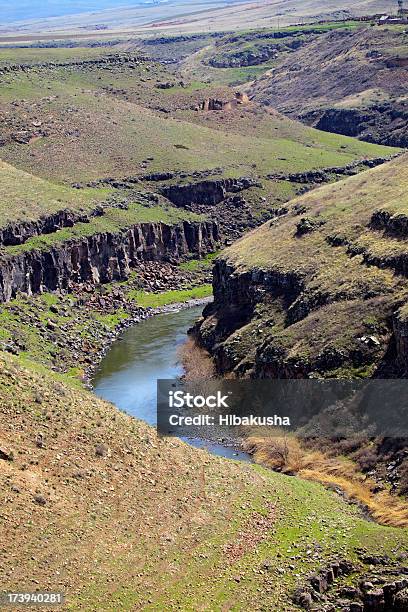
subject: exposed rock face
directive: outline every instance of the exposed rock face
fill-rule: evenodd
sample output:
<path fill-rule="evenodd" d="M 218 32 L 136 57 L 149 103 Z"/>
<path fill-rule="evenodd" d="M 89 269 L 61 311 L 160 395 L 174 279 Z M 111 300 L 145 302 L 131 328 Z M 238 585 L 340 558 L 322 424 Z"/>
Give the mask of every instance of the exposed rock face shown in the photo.
<path fill-rule="evenodd" d="M 341 609 L 350 612 L 400 612 L 407 610 L 408 596 L 406 568 L 402 567 L 389 567 L 389 560 L 378 557 L 373 557 L 373 563 L 378 569 L 366 574 L 364 578 L 360 578 L 359 582 L 353 586 L 343 584 L 340 588 L 335 584 L 338 580 L 355 572 L 361 571 L 361 567 L 355 566 L 346 560 L 334 563 L 327 568 L 312 576 L 306 584 L 296 590 L 293 597 L 294 602 L 305 610 L 328 610 Z"/>
<path fill-rule="evenodd" d="M 257 182 L 250 178 L 244 177 L 239 179 L 208 180 L 184 185 L 173 185 L 162 187 L 160 191 L 162 195 L 172 202 L 175 206 L 182 207 L 193 204 L 197 204 L 214 205 L 219 203 L 227 197 L 227 193 L 237 193 L 253 186 L 257 185 Z"/>
<path fill-rule="evenodd" d="M 34 70 L 44 69 L 65 68 L 70 67 L 91 69 L 125 64 L 138 64 L 141 62 L 147 61 L 148 58 L 143 56 L 123 55 L 116 54 L 100 58 L 85 60 L 75 60 L 63 62 L 47 62 L 31 64 L 13 64 L 0 66 L 0 75 L 16 72 L 28 72 Z"/>
<path fill-rule="evenodd" d="M 356 137 L 371 142 L 394 146 L 408 147 L 408 107 L 401 103 L 385 103 L 380 105 L 376 105 L 363 109 L 342 109 L 332 108 L 322 111 L 316 111 L 304 116 L 298 117 L 308 124 L 321 130 Z"/>
<path fill-rule="evenodd" d="M 379 230 L 383 230 L 387 235 L 402 238 L 408 238 L 408 215 L 401 213 L 392 215 L 392 214 L 385 210 L 380 210 L 375 212 L 374 212 L 371 218 L 371 228 Z"/>
<path fill-rule="evenodd" d="M 261 64 L 277 57 L 278 53 L 278 49 L 276 45 L 263 45 L 248 51 L 242 50 L 223 56 L 216 56 L 209 59 L 208 64 L 213 67 L 220 68 L 240 67 L 247 66 L 252 66 Z"/>
<path fill-rule="evenodd" d="M 393 316 L 393 328 L 396 345 L 396 349 L 398 361 L 400 365 L 404 371 L 408 371 L 408 319 L 402 308 Z"/>
<path fill-rule="evenodd" d="M 352 176 L 367 168 L 373 168 L 386 162 L 392 159 L 392 155 L 391 157 L 384 157 L 361 160 L 354 161 L 344 166 L 336 166 L 296 173 L 278 173 L 268 174 L 267 178 L 274 180 L 287 180 L 294 183 L 307 184 L 319 184 L 327 182 L 331 180 L 335 177 Z"/>
<path fill-rule="evenodd" d="M 244 34 L 240 34 L 224 38 L 224 43 L 226 44 L 225 51 L 217 54 L 211 57 L 206 61 L 210 66 L 218 68 L 224 68 L 250 66 L 259 65 L 277 57 L 282 53 L 288 53 L 301 47 L 321 33 L 319 29 L 313 30 L 312 28 L 306 32 L 301 30 L 286 32 L 259 32 Z M 229 50 L 230 46 L 240 42 L 245 46 L 234 50 Z M 248 46 L 248 42 L 253 43 Z"/>
<path fill-rule="evenodd" d="M 87 222 L 92 217 L 101 216 L 103 213 L 103 209 L 100 205 L 88 214 L 79 214 L 71 210 L 62 210 L 50 215 L 41 217 L 35 221 L 28 221 L 12 223 L 3 228 L 0 228 L 0 246 L 9 246 L 22 244 L 31 237 L 52 233 L 60 229 L 68 227 L 73 227 L 76 222 Z"/>
<path fill-rule="evenodd" d="M 381 361 L 385 348 L 390 340 L 391 332 L 385 334 L 381 341 L 365 342 L 363 337 L 351 343 L 347 349 L 330 342 L 306 355 L 291 350 L 301 337 L 313 338 L 314 330 L 321 326 L 322 312 L 339 307 L 323 294 L 312 296 L 308 295 L 302 276 L 292 272 L 283 272 L 253 268 L 249 270 L 242 270 L 220 258 L 216 263 L 214 270 L 214 301 L 205 308 L 202 319 L 197 323 L 193 331 L 199 343 L 213 355 L 218 373 L 223 374 L 233 372 L 239 376 L 258 378 L 309 378 L 352 365 L 356 368 L 365 367 L 374 361 Z M 394 318 L 395 349 L 390 356 L 390 374 L 384 369 L 384 376 L 392 376 L 397 366 L 401 371 L 408 371 L 408 327 L 404 318 Z M 367 313 L 370 309 L 376 310 L 376 298 L 366 300 Z M 350 306 L 345 301 L 345 309 Z"/>
<path fill-rule="evenodd" d="M 224 260 L 218 260 L 215 265 L 213 273 L 214 277 L 214 302 L 206 307 L 203 314 L 204 318 L 198 322 L 194 330 L 201 344 L 214 356 L 217 368 L 220 373 L 225 373 L 233 370 L 239 363 L 242 358 L 241 350 L 231 350 L 230 340 L 235 332 L 251 322 L 255 318 L 255 309 L 268 292 L 276 298 L 286 304 L 292 303 L 300 293 L 302 285 L 302 279 L 293 274 L 279 273 L 275 271 L 266 271 L 258 269 L 243 272 L 239 272 Z M 261 360 L 256 360 L 257 377 L 269 377 Z M 254 341 L 252 350 L 259 348 Z M 257 337 L 256 342 L 262 343 L 261 339 Z M 250 363 L 253 372 L 254 363 Z"/>
<path fill-rule="evenodd" d="M 139 261 L 168 261 L 175 262 L 191 254 L 198 256 L 216 250 L 219 238 L 217 224 L 213 222 L 185 222 L 170 226 L 160 222 L 138 224 L 118 234 L 103 233 L 60 244 L 47 251 L 37 250 L 30 250 L 17 255 L 5 255 L 0 261 L 0 301 L 5 302 L 15 297 L 18 292 L 30 294 L 37 293 L 47 290 L 66 289 L 73 283 L 89 282 L 94 284 L 126 279 L 131 267 L 136 267 Z"/>

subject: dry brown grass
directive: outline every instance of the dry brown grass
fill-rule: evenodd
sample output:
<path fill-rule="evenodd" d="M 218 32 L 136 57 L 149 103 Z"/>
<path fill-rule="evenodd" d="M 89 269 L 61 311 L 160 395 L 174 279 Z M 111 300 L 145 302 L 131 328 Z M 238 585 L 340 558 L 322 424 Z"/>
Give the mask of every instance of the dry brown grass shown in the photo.
<path fill-rule="evenodd" d="M 252 454 L 256 462 L 273 469 L 288 473 L 293 473 L 304 479 L 319 482 L 328 487 L 341 489 L 347 498 L 365 506 L 374 520 L 383 525 L 398 527 L 408 527 L 408 505 L 403 499 L 392 495 L 386 490 L 374 493 L 377 483 L 360 472 L 357 465 L 351 460 L 341 456 L 329 457 L 319 450 L 311 450 L 305 449 L 297 438 L 293 437 L 278 436 L 276 437 L 248 437 L 244 443 L 244 449 Z"/>
<path fill-rule="evenodd" d="M 197 345 L 193 337 L 189 337 L 185 343 L 179 347 L 177 354 L 178 354 L 178 358 L 183 367 L 186 381 L 203 380 L 207 380 L 213 378 L 215 374 L 215 368 L 214 363 L 208 352 L 204 349 Z"/>

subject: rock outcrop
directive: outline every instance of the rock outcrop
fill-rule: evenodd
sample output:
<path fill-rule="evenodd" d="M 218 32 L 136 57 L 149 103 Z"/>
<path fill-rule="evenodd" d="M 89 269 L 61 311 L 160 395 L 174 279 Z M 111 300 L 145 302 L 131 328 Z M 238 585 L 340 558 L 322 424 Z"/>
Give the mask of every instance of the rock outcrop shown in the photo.
<path fill-rule="evenodd" d="M 204 309 L 203 316 L 193 330 L 200 344 L 206 348 L 214 357 L 217 369 L 221 373 L 228 373 L 237 368 L 243 374 L 250 371 L 260 377 L 276 377 L 266 373 L 265 366 L 258 357 L 262 342 L 262 334 L 258 334 L 259 330 L 254 329 L 255 336 L 251 340 L 251 351 L 241 346 L 239 332 L 257 320 L 256 309 L 263 301 L 266 295 L 273 295 L 273 299 L 287 306 L 295 301 L 302 289 L 302 278 L 294 274 L 258 269 L 239 271 L 225 260 L 221 259 L 216 262 L 213 272 L 214 301 Z M 260 319 L 260 328 L 265 327 Z"/>
<path fill-rule="evenodd" d="M 225 199 L 228 193 L 238 193 L 260 184 L 248 177 L 243 177 L 238 179 L 233 178 L 229 179 L 209 180 L 181 185 L 171 185 L 160 188 L 160 193 L 178 207 L 183 207 L 194 204 L 216 205 Z"/>
<path fill-rule="evenodd" d="M 88 213 L 78 213 L 69 209 L 58 211 L 53 214 L 41 217 L 37 220 L 11 223 L 0 229 L 0 246 L 6 246 L 19 245 L 24 243 L 30 238 L 44 234 L 49 234 L 54 232 L 63 228 L 72 227 L 79 222 L 88 222 L 90 218 L 103 215 L 103 207 L 99 206 Z"/>
<path fill-rule="evenodd" d="M 391 160 L 394 156 L 357 160 L 343 166 L 336 166 L 295 173 L 272 173 L 267 175 L 267 178 L 273 180 L 286 180 L 294 183 L 305 184 L 319 184 L 331 181 L 334 177 L 338 178 L 343 177 L 352 176 L 368 168 L 373 168 L 384 163 Z"/>
<path fill-rule="evenodd" d="M 296 590 L 293 597 L 294 603 L 304 610 L 330 610 L 339 609 L 349 612 L 401 612 L 407 609 L 408 599 L 408 588 L 407 572 L 405 567 L 392 565 L 387 557 L 366 557 L 373 562 L 363 561 L 366 565 L 370 564 L 373 569 L 361 578 L 361 568 L 346 560 L 332 563 L 329 567 L 310 577 L 308 583 Z M 355 577 L 347 580 L 353 584 L 347 584 L 343 578 L 354 574 L 360 572 L 360 578 L 357 584 Z"/>
<path fill-rule="evenodd" d="M 22 250 L 17 254 L 4 254 L 0 260 L 0 302 L 8 301 L 21 292 L 28 294 L 39 293 L 46 290 L 67 289 L 73 283 L 86 282 L 96 284 L 126 279 L 132 267 L 136 267 L 140 261 L 179 261 L 189 255 L 201 256 L 208 252 L 216 250 L 219 238 L 217 224 L 211 221 L 201 222 L 185 222 L 174 225 L 168 225 L 160 222 L 154 223 L 139 223 L 117 234 L 107 233 L 94 235 L 61 243 L 52 247 L 48 250 Z"/>
<path fill-rule="evenodd" d="M 202 318 L 192 330 L 200 345 L 207 349 L 214 358 L 217 371 L 221 374 L 233 373 L 238 376 L 258 378 L 308 378 L 321 377 L 342 368 L 352 371 L 369 371 L 374 365 L 383 377 L 394 376 L 396 372 L 408 372 L 408 326 L 403 308 L 398 315 L 393 315 L 398 303 L 388 303 L 370 295 L 362 302 L 342 299 L 322 292 L 310 293 L 307 279 L 295 271 L 283 271 L 258 268 L 242 269 L 223 259 L 216 261 L 213 273 L 214 301 L 205 308 Z M 346 317 L 351 318 L 350 326 L 353 330 L 341 346 L 339 337 L 333 335 L 333 322 Z M 374 313 L 383 319 L 380 338 L 375 335 L 365 336 L 365 316 L 369 322 Z"/>
<path fill-rule="evenodd" d="M 128 54 L 113 54 L 104 57 L 86 60 L 74 60 L 62 62 L 51 62 L 51 61 L 35 63 L 13 64 L 4 65 L 0 66 L 0 76 L 17 72 L 29 72 L 33 70 L 68 68 L 87 69 L 99 68 L 124 65 L 126 64 L 130 66 L 137 65 L 142 62 L 148 61 L 148 58 L 141 56 L 136 56 Z"/>
<path fill-rule="evenodd" d="M 402 307 L 395 314 L 393 318 L 393 329 L 395 340 L 398 363 L 404 371 L 408 371 L 408 320 L 406 308 Z"/>
<path fill-rule="evenodd" d="M 365 141 L 400 147 L 408 147 L 408 107 L 403 103 L 393 102 L 392 104 L 387 102 L 361 109 L 357 108 L 344 109 L 340 108 L 330 108 L 322 111 L 318 110 L 305 115 L 299 115 L 300 119 L 309 125 L 321 130 L 359 138 Z"/>

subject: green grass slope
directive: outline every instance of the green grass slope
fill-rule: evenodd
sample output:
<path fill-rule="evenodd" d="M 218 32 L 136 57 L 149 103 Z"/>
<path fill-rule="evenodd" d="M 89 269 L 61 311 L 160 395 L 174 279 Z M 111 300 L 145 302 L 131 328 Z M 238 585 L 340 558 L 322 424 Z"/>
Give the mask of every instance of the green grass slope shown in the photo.
<path fill-rule="evenodd" d="M 1 156 L 6 161 L 43 178 L 71 182 L 93 180 L 101 177 L 135 175 L 161 171 L 181 171 L 189 173 L 199 170 L 221 168 L 226 175 L 249 174 L 260 176 L 268 172 L 295 171 L 345 164 L 356 158 L 389 155 L 393 149 L 358 142 L 341 136 L 331 136 L 262 112 L 253 107 L 230 113 L 232 119 L 220 117 L 218 113 L 198 113 L 190 110 L 207 96 L 218 95 L 211 85 L 207 92 L 199 83 L 187 82 L 177 86 L 177 76 L 151 62 L 133 66 L 58 69 L 16 74 L 5 77 L 0 96 L 0 115 L 4 117 Z M 175 83 L 169 90 L 158 89 L 157 84 L 164 82 Z M 233 97 L 233 92 L 223 89 L 223 95 Z M 26 144 L 21 144 L 21 134 L 27 134 Z M 248 129 L 257 121 L 259 125 L 257 130 Z"/>
<path fill-rule="evenodd" d="M 2 589 L 13 590 L 21 588 L 64 592 L 67 610 L 178 610 L 272 609 L 280 612 L 296 609 L 289 599 L 293 588 L 304 581 L 308 575 L 331 560 L 345 558 L 356 561 L 356 549 L 362 547 L 370 554 L 389 554 L 392 561 L 407 549 L 407 531 L 381 527 L 363 519 L 358 510 L 321 486 L 274 473 L 253 465 L 224 460 L 187 446 L 176 439 L 160 440 L 152 429 L 88 393 L 67 386 L 44 369 L 37 371 L 21 366 L 17 359 L 0 353 L 0 388 L 1 412 L 0 457 L 2 554 L 0 562 Z"/>
<path fill-rule="evenodd" d="M 44 215 L 51 214 L 64 209 L 71 209 L 84 213 L 94 208 L 97 203 L 105 199 L 110 191 L 106 190 L 84 190 L 80 191 L 50 182 L 18 169 L 0 160 L 0 228 L 11 222 L 22 220 L 26 221 L 35 220 Z"/>

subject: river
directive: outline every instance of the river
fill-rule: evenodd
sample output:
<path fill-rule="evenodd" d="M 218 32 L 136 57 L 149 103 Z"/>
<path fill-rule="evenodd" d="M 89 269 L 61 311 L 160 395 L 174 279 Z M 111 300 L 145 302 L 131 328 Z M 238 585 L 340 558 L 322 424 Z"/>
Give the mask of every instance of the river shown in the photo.
<path fill-rule="evenodd" d="M 151 317 L 127 329 L 110 348 L 96 372 L 92 382 L 96 395 L 111 402 L 121 409 L 153 426 L 156 426 L 156 389 L 157 379 L 172 379 L 181 376 L 183 371 L 177 357 L 177 349 L 186 339 L 186 332 L 201 315 L 202 305 L 189 308 L 184 308 Z M 195 438 L 184 440 L 194 446 L 207 449 L 213 454 L 237 460 L 250 461 L 249 455 L 227 446 Z"/>

